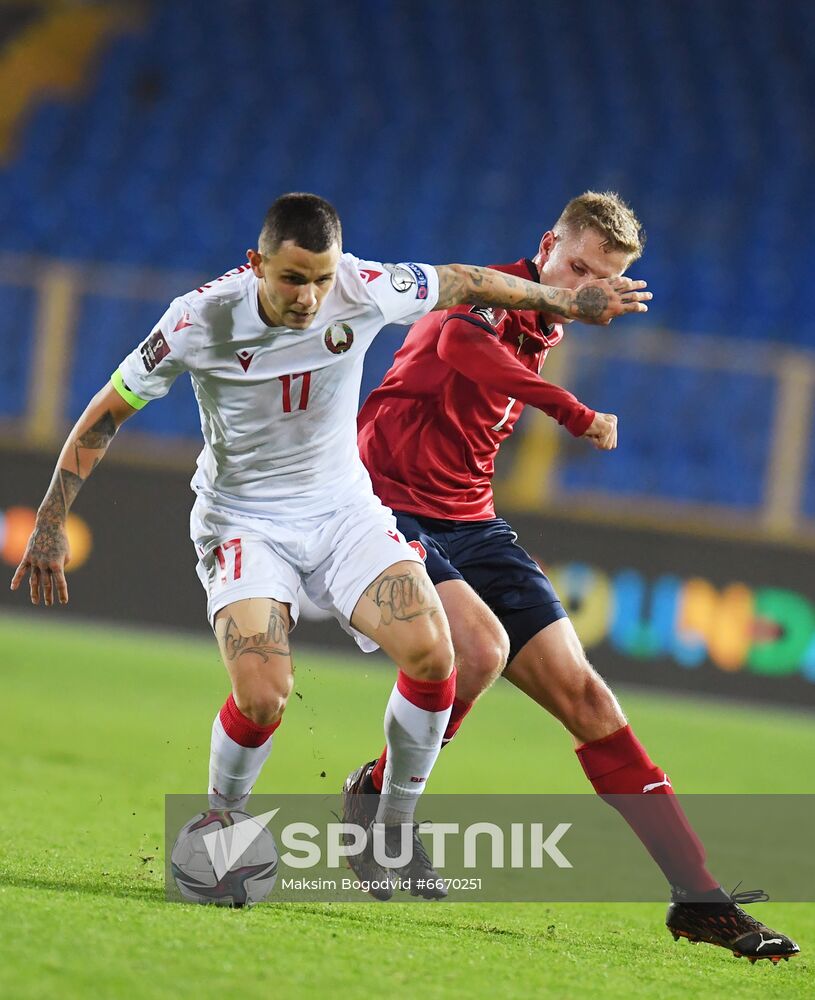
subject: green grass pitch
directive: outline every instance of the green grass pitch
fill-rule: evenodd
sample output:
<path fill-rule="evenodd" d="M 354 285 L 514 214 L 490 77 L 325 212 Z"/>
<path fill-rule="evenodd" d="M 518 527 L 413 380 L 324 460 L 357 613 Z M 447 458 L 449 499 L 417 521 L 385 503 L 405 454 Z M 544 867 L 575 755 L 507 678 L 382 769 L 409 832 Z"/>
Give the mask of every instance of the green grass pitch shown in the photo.
<path fill-rule="evenodd" d="M 777 967 L 736 960 L 725 950 L 673 941 L 663 927 L 664 906 L 653 904 L 427 904 L 265 905 L 246 912 L 164 903 L 162 863 L 163 794 L 200 791 L 205 782 L 211 720 L 228 687 L 214 643 L 50 621 L 44 612 L 0 618 L 3 804 L 0 825 L 0 995 L 14 1000 L 37 997 L 170 998 L 213 996 L 356 996 L 621 998 L 758 997 L 801 998 L 815 996 L 815 907 L 764 903 L 757 915 L 798 939 L 803 955 Z M 623 700 L 637 731 L 655 758 L 669 768 L 675 786 L 689 792 L 814 792 L 815 730 L 810 716 L 628 692 Z M 338 630 L 336 657 L 304 650 L 297 655 L 297 688 L 257 791 L 314 792 L 337 789 L 349 768 L 374 754 L 381 745 L 381 718 L 393 675 L 379 660 L 343 659 L 346 641 Z M 433 773 L 433 791 L 574 792 L 588 790 L 566 735 L 554 721 L 502 682 L 481 702 Z"/>

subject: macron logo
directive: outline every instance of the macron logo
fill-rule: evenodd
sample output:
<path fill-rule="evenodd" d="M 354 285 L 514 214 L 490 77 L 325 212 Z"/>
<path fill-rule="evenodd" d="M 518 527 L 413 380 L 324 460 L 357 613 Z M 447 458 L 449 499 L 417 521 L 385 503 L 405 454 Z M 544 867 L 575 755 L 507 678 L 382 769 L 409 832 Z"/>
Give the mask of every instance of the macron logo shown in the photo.
<path fill-rule="evenodd" d="M 244 853 L 261 834 L 270 820 L 279 811 L 279 807 L 256 817 L 251 817 L 225 828 L 220 828 L 216 831 L 204 834 L 203 840 L 216 877 L 219 882 L 240 860 Z"/>
<path fill-rule="evenodd" d="M 255 354 L 245 350 L 240 351 L 236 352 L 236 356 L 244 371 L 247 372 Z"/>
<path fill-rule="evenodd" d="M 189 312 L 185 312 L 174 328 L 173 332 L 178 332 L 186 328 L 193 326 L 190 316 Z"/>

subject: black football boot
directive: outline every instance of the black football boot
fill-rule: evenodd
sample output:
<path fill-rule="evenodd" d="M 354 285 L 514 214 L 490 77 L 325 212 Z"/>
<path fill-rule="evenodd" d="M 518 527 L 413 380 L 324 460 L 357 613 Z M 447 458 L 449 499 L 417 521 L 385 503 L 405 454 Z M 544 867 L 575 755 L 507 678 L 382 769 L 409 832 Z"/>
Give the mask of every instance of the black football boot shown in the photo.
<path fill-rule="evenodd" d="M 752 964 L 761 959 L 769 959 L 774 965 L 799 953 L 799 946 L 786 936 L 771 929 L 743 910 L 739 904 L 765 901 L 769 898 L 763 890 L 758 890 L 727 894 L 723 889 L 711 893 L 712 902 L 684 902 L 682 890 L 675 889 L 666 917 L 666 926 L 677 941 L 681 936 L 693 943 L 709 943 L 731 950 L 736 957 L 746 957 Z"/>

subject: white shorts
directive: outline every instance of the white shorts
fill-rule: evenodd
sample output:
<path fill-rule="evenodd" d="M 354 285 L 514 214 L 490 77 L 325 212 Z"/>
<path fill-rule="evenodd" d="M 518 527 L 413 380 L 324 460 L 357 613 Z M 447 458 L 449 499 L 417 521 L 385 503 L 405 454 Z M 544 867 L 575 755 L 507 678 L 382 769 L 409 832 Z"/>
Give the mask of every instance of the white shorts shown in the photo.
<path fill-rule="evenodd" d="M 191 536 L 198 555 L 197 573 L 208 596 L 207 615 L 212 625 L 217 612 L 231 603 L 248 598 L 269 598 L 289 605 L 293 628 L 299 613 L 298 591 L 300 586 L 317 606 L 332 613 L 365 652 L 372 652 L 378 645 L 351 627 L 350 620 L 357 603 L 367 587 L 388 567 L 402 560 L 421 562 L 421 558 L 398 530 L 392 512 L 371 493 L 362 493 L 354 502 L 330 514 L 301 518 L 271 518 L 255 516 L 221 506 L 199 496 L 190 515 Z"/>

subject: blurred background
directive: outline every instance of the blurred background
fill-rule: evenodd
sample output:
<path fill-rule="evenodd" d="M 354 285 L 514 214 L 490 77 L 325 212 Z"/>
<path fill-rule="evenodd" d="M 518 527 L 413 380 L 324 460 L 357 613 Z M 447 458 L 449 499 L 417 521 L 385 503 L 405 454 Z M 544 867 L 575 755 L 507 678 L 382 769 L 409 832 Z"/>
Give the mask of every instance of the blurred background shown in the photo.
<path fill-rule="evenodd" d="M 497 488 L 499 507 L 555 580 L 594 662 L 610 679 L 815 706 L 815 433 L 815 312 L 810 271 L 815 254 L 815 6 L 806 0 L 509 0 L 499 7 L 486 0 L 321 0 L 140 3 L 0 1 L 0 558 L 9 576 L 22 551 L 65 431 L 126 354 L 148 333 L 170 299 L 242 262 L 271 200 L 286 190 L 312 190 L 334 201 L 343 220 L 346 249 L 372 259 L 488 263 L 529 257 L 568 199 L 588 188 L 617 190 L 635 209 L 649 232 L 646 254 L 631 273 L 647 279 L 655 297 L 649 315 L 599 329 L 573 327 L 543 372 L 591 406 L 620 415 L 620 446 L 600 455 L 531 409 L 502 453 Z M 188 487 L 200 434 L 191 388 L 180 379 L 166 400 L 148 407 L 124 429 L 71 517 L 73 614 L 205 630 L 204 605 L 186 532 Z M 390 327 L 369 352 L 363 394 L 378 383 L 406 331 Z M 333 622 L 300 625 L 298 639 L 352 651 Z M 0 589 L 2 606 L 22 609 L 26 598 Z"/>

